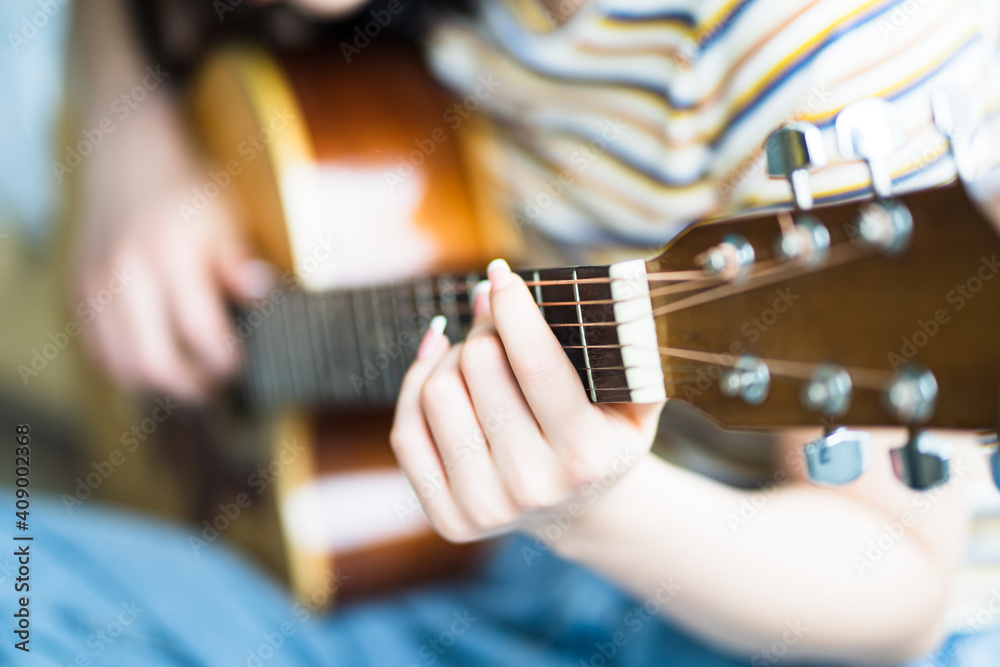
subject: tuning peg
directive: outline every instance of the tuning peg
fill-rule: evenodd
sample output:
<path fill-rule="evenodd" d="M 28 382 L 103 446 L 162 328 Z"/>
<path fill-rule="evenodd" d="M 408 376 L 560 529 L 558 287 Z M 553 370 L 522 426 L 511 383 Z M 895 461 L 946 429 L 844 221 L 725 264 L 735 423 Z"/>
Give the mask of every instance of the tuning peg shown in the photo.
<path fill-rule="evenodd" d="M 718 276 L 728 280 L 737 280 L 746 276 L 749 272 L 755 260 L 755 252 L 753 246 L 742 236 L 736 234 L 726 235 L 721 243 L 700 254 L 695 258 L 695 262 L 710 276 Z"/>
<path fill-rule="evenodd" d="M 870 433 L 863 431 L 856 431 L 841 427 L 821 438 L 806 445 L 804 452 L 809 476 L 813 482 L 826 485 L 839 485 L 848 483 L 858 478 L 868 468 L 870 457 Z"/>
<path fill-rule="evenodd" d="M 873 190 L 878 197 L 884 199 L 889 198 L 892 193 L 892 178 L 887 162 L 888 157 L 896 150 L 902 146 L 905 140 L 900 122 L 894 108 L 889 102 L 878 98 L 869 98 L 852 103 L 843 109 L 838 115 L 835 122 L 838 150 L 845 159 L 861 158 L 867 162 L 871 176 Z"/>
<path fill-rule="evenodd" d="M 947 442 L 933 436 L 925 431 L 912 432 L 906 444 L 891 451 L 891 457 L 894 472 L 901 481 L 914 490 L 926 490 L 947 482 L 949 478 L 949 460 L 951 456 L 951 449 Z"/>
<path fill-rule="evenodd" d="M 796 121 L 784 125 L 770 134 L 766 141 L 765 146 L 769 176 L 774 177 L 784 177 L 789 181 L 797 208 L 808 211 L 813 205 L 813 199 L 809 181 L 809 172 L 812 168 L 824 166 L 827 162 L 826 155 L 819 129 L 811 123 L 804 121 Z"/>
<path fill-rule="evenodd" d="M 858 219 L 854 227 L 849 229 L 849 234 L 852 241 L 861 245 L 875 248 L 887 256 L 896 256 L 901 254 L 909 247 L 913 231 L 913 215 L 904 204 L 898 201 L 880 200 L 873 202 L 869 202 L 861 207 Z"/>
<path fill-rule="evenodd" d="M 888 408 L 899 420 L 903 424 L 922 424 L 931 417 L 935 409 L 938 387 L 935 376 L 927 369 L 912 363 L 904 366 L 896 375 L 886 390 L 884 397 Z"/>
<path fill-rule="evenodd" d="M 821 364 L 816 369 L 813 376 L 805 386 L 801 397 L 804 405 L 809 409 L 818 411 L 830 417 L 834 417 L 844 414 L 847 410 L 850 404 L 853 386 L 850 376 L 843 368 L 832 364 Z"/>
<path fill-rule="evenodd" d="M 800 261 L 806 266 L 816 266 L 822 264 L 826 258 L 829 250 L 831 239 L 829 231 L 815 216 L 805 214 L 799 216 L 796 222 L 777 239 L 775 254 L 786 259 L 795 259 Z"/>
<path fill-rule="evenodd" d="M 968 97 L 964 90 L 956 86 L 945 84 L 934 89 L 931 95 L 931 103 L 934 122 L 939 131 L 948 139 L 950 152 L 955 163 L 958 174 L 963 181 L 971 181 L 972 177 L 967 157 L 972 123 L 972 115 Z"/>
<path fill-rule="evenodd" d="M 770 386 L 770 372 L 766 363 L 754 355 L 744 355 L 737 360 L 733 368 L 726 370 L 720 378 L 720 385 L 722 393 L 728 397 L 739 396 L 750 405 L 757 405 L 763 402 L 768 394 Z"/>

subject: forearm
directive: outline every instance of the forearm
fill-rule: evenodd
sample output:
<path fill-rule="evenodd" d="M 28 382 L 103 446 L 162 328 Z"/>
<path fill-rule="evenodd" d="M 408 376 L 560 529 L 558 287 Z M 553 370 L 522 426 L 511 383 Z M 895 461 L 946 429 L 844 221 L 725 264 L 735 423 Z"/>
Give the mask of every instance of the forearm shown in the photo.
<path fill-rule="evenodd" d="M 170 85 L 172 74 L 148 59 L 135 34 L 126 3 L 121 0 L 105 0 L 76 10 L 74 20 L 72 73 L 75 126 L 67 147 L 76 151 L 78 163 L 66 158 L 66 174 L 78 179 L 81 190 L 79 224 L 88 243 L 101 247 L 120 234 L 118 223 L 131 216 L 156 192 L 166 191 L 191 173 L 195 159 L 179 113 L 176 97 Z"/>
<path fill-rule="evenodd" d="M 790 655 L 852 658 L 875 662 L 895 662 L 932 648 L 942 636 L 942 615 L 957 548 L 940 551 L 928 546 L 924 533 L 942 525 L 955 527 L 944 539 L 962 540 L 963 508 L 957 493 L 943 493 L 930 511 L 897 538 L 879 561 L 865 567 L 866 552 L 899 516 L 860 498 L 798 482 L 779 485 L 761 506 L 762 493 L 757 490 L 752 513 L 740 510 L 754 493 L 730 488 L 648 456 L 614 487 L 588 506 L 569 531 L 552 545 L 559 553 L 599 570 L 645 600 L 672 583 L 677 592 L 661 610 L 667 617 L 712 642 L 749 655 L 783 640 Z M 875 474 L 890 475 L 881 468 Z"/>

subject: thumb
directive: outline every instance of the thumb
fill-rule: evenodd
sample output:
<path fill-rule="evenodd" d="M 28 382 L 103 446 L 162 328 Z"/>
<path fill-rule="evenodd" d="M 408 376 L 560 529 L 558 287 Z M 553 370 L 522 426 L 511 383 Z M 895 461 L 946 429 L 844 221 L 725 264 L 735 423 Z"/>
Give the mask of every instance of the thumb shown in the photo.
<path fill-rule="evenodd" d="M 226 292 L 239 301 L 251 301 L 265 298 L 276 285 L 278 273 L 276 267 L 269 262 L 253 257 L 245 245 L 238 242 L 220 250 L 217 259 L 217 271 L 220 281 Z"/>

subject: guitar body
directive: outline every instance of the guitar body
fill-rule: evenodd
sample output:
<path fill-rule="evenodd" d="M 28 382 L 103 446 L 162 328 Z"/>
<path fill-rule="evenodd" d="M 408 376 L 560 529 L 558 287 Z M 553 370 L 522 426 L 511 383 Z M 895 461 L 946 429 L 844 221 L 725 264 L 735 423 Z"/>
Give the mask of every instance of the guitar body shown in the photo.
<path fill-rule="evenodd" d="M 282 285 L 310 292 L 367 285 L 437 272 L 482 268 L 488 260 L 476 226 L 469 184 L 453 128 L 459 121 L 450 99 L 433 83 L 416 49 L 384 41 L 347 64 L 338 52 L 312 52 L 276 57 L 254 49 L 225 50 L 207 63 L 193 93 L 192 120 L 217 170 L 212 180 L 236 202 L 256 251 L 283 271 Z M 329 592 L 332 572 L 338 571 L 337 596 L 370 594 L 458 570 L 470 551 L 447 543 L 431 532 L 396 466 L 387 440 L 393 414 L 388 409 L 314 410 L 300 407 L 273 414 L 272 460 L 282 465 L 275 486 L 288 575 L 295 591 L 308 600 L 316 590 Z M 287 443 L 304 444 L 304 455 L 289 454 Z M 364 365 L 377 377 L 378 357 Z"/>

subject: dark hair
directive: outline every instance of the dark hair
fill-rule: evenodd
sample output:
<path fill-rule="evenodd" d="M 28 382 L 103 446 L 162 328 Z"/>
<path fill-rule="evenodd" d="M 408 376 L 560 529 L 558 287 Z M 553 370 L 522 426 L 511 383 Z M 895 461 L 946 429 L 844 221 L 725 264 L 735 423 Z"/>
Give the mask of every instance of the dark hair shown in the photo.
<path fill-rule="evenodd" d="M 460 13 L 469 11 L 469 0 L 371 0 L 351 15 L 332 21 L 323 21 L 308 17 L 292 6 L 282 2 L 263 5 L 252 5 L 242 0 L 131 0 L 131 9 L 143 44 L 154 61 L 170 72 L 173 80 L 184 82 L 208 50 L 226 41 L 251 40 L 267 47 L 285 50 L 310 49 L 326 44 L 334 46 L 343 41 L 353 41 L 356 29 L 361 29 L 394 2 L 393 19 L 383 29 L 398 38 L 419 41 L 429 23 L 442 13 Z"/>

